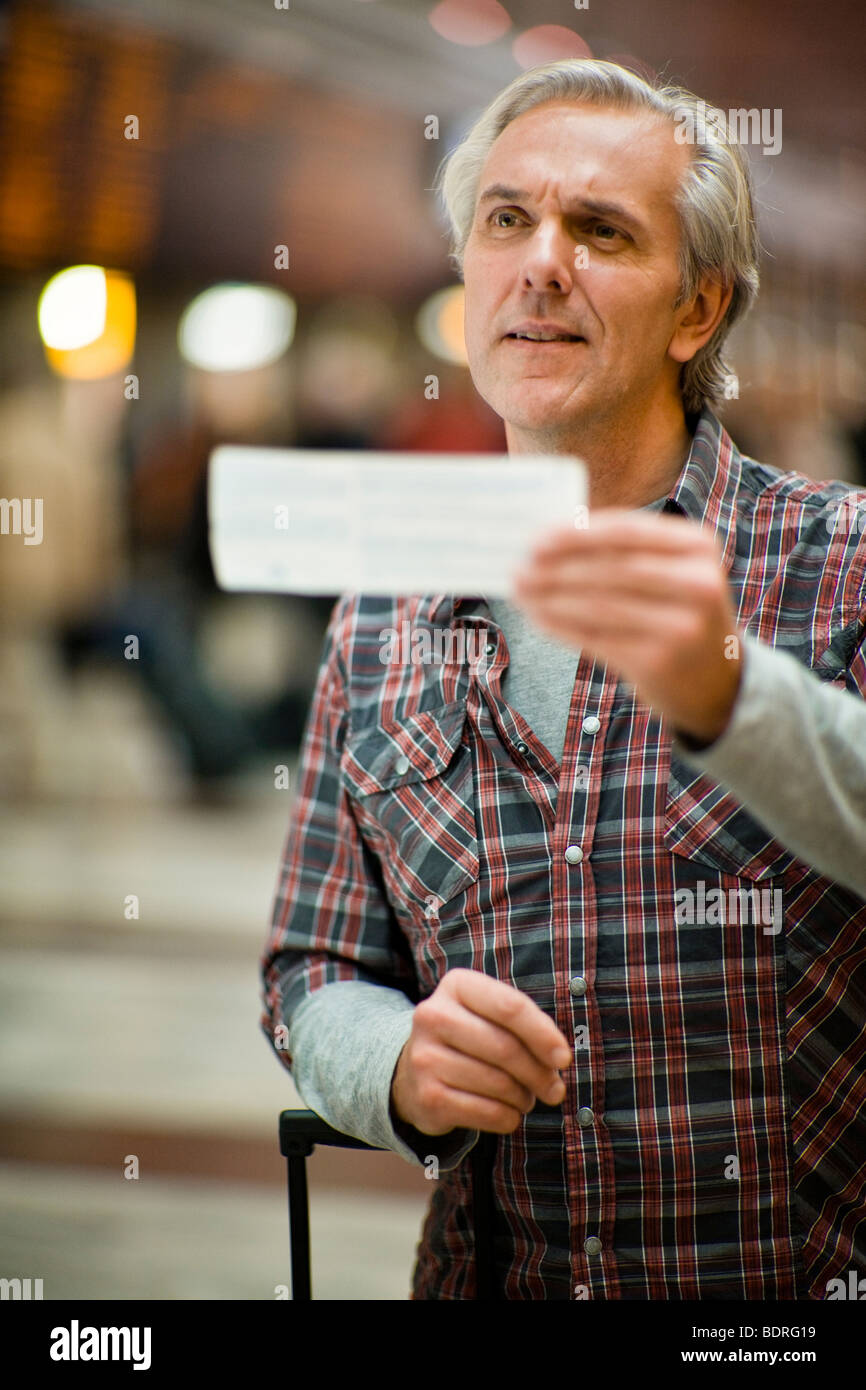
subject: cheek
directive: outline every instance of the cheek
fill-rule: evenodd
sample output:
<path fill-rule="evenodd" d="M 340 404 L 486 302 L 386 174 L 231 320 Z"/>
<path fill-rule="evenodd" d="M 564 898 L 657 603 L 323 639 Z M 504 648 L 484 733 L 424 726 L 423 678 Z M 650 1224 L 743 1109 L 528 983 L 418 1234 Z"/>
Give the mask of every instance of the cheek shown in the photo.
<path fill-rule="evenodd" d="M 602 352 L 609 361 L 630 372 L 644 373 L 657 358 L 661 358 L 670 336 L 670 320 L 659 304 L 650 299 L 644 286 L 642 290 L 636 287 L 634 294 L 626 299 L 609 302 L 599 311 L 603 327 Z"/>
<path fill-rule="evenodd" d="M 486 350 L 484 327 L 492 319 L 483 295 L 475 291 L 466 291 L 464 302 L 464 313 L 463 332 L 466 349 L 470 362 L 484 354 Z"/>
<path fill-rule="evenodd" d="M 464 327 L 464 342 L 469 365 L 472 366 L 478 361 L 481 351 L 480 337 L 477 325 L 480 317 L 474 307 L 467 301 L 465 306 Z"/>

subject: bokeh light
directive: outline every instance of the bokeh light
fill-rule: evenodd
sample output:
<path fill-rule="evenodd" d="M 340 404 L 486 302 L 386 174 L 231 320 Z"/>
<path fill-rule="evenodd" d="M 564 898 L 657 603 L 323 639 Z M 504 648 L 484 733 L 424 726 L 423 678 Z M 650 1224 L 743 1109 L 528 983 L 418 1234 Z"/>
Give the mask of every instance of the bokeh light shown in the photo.
<path fill-rule="evenodd" d="M 123 369 L 131 360 L 135 346 L 136 302 L 133 281 L 127 274 L 95 265 L 78 265 L 61 270 L 49 280 L 40 295 L 37 312 L 39 330 L 49 365 L 56 374 L 70 379 L 91 380 L 109 376 Z"/>
<path fill-rule="evenodd" d="M 464 335 L 464 290 L 462 284 L 443 288 L 430 296 L 421 307 L 416 317 L 416 332 L 423 346 L 442 360 L 463 365 L 467 363 Z"/>
<path fill-rule="evenodd" d="M 107 293 L 105 270 L 96 265 L 78 265 L 60 271 L 48 281 L 41 294 L 38 307 L 39 332 L 46 347 L 67 351 L 82 347 L 100 338 L 105 326 Z"/>
<path fill-rule="evenodd" d="M 294 300 L 282 290 L 269 286 L 229 282 L 206 289 L 188 305 L 181 318 L 178 331 L 178 342 L 181 355 L 191 365 L 210 372 L 244 371 L 267 365 L 282 356 L 293 340 L 297 312 Z"/>
<path fill-rule="evenodd" d="M 496 0 L 442 0 L 430 11 L 429 24 L 439 36 L 451 42 L 466 46 L 479 46 L 496 41 L 511 27 L 511 19 L 504 7 Z"/>
<path fill-rule="evenodd" d="M 593 57 L 590 46 L 574 31 L 559 25 L 538 25 L 525 31 L 513 40 L 512 51 L 515 60 L 523 70 L 536 66 L 569 58 Z"/>

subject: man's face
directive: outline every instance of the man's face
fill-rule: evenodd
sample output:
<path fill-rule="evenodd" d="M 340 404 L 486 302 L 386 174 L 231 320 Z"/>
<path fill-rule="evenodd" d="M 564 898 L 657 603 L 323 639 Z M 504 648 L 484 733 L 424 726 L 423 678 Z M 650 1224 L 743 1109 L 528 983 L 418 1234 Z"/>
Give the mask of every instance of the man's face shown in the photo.
<path fill-rule="evenodd" d="M 672 125 L 652 115 L 555 101 L 533 108 L 510 123 L 493 144 L 480 176 L 474 220 L 464 254 L 465 334 L 470 369 L 477 390 L 513 430 L 553 432 L 596 421 L 625 420 L 660 397 L 677 398 L 680 365 L 666 352 L 677 327 L 680 227 L 674 200 L 689 158 L 687 147 L 676 142 Z M 534 342 L 512 336 L 518 332 L 536 332 L 540 324 L 576 336 L 577 340 Z"/>

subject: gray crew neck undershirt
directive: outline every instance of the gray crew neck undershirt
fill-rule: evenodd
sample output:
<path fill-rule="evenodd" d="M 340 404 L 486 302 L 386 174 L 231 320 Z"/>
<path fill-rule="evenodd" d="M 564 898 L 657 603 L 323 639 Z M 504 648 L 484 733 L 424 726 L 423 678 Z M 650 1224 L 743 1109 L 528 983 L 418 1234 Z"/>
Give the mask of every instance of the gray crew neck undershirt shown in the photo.
<path fill-rule="evenodd" d="M 540 631 L 522 611 L 503 599 L 491 598 L 488 603 L 490 615 L 503 632 L 509 653 L 509 666 L 502 678 L 501 689 L 504 700 L 521 714 L 554 757 L 561 764 L 573 688 L 580 654 L 577 648 L 568 646 Z M 667 500 L 666 494 L 638 510 L 661 511 Z M 467 616 L 481 611 L 477 606 L 464 610 Z"/>

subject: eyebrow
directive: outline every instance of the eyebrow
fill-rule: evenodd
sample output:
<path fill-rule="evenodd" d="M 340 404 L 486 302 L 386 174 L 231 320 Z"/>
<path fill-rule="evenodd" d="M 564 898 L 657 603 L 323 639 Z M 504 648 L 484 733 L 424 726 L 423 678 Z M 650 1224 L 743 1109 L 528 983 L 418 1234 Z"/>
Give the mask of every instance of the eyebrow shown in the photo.
<path fill-rule="evenodd" d="M 644 231 L 644 224 L 631 214 L 620 204 L 614 202 L 593 200 L 577 196 L 569 201 L 569 206 L 575 209 L 580 209 L 598 217 L 612 217 L 623 222 L 634 230 Z M 499 199 L 509 202 L 532 202 L 532 195 L 525 190 L 511 188 L 501 184 L 492 184 L 479 196 L 478 203 L 479 208 L 485 202 Z"/>

